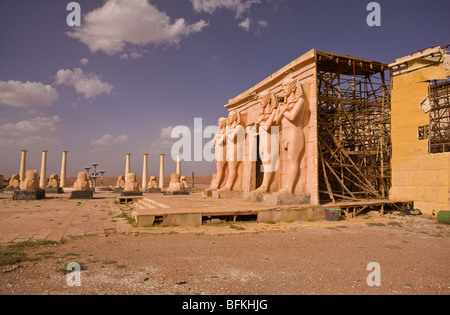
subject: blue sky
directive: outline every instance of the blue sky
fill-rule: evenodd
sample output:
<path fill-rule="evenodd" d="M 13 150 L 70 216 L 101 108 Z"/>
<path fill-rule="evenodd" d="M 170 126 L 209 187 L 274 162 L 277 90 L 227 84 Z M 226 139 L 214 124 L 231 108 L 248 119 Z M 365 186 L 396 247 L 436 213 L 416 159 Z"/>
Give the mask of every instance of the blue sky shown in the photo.
<path fill-rule="evenodd" d="M 193 127 L 195 118 L 202 118 L 204 127 L 216 124 L 219 117 L 226 115 L 224 106 L 228 101 L 311 49 L 315 49 L 388 63 L 422 48 L 450 42 L 450 2 L 446 0 L 395 0 L 377 1 L 381 6 L 381 27 L 369 27 L 366 23 L 368 1 L 362 0 L 153 0 L 80 0 L 83 24 L 80 28 L 68 26 L 66 6 L 71 1 L 51 0 L 4 0 L 0 5 L 0 174 L 18 173 L 21 149 L 29 149 L 27 168 L 40 170 L 41 150 L 48 150 L 48 173 L 59 173 L 62 150 L 69 150 L 68 172 L 71 177 L 91 162 L 98 162 L 110 177 L 124 173 L 125 153 L 132 153 L 131 169 L 140 176 L 142 169 L 142 153 L 149 153 L 150 175 L 158 175 L 160 153 L 170 153 L 171 144 L 170 129 L 180 125 Z M 182 171 L 187 175 L 194 171 L 199 175 L 209 175 L 216 170 L 213 162 L 184 162 Z M 167 155 L 165 173 L 175 172 L 175 162 Z"/>

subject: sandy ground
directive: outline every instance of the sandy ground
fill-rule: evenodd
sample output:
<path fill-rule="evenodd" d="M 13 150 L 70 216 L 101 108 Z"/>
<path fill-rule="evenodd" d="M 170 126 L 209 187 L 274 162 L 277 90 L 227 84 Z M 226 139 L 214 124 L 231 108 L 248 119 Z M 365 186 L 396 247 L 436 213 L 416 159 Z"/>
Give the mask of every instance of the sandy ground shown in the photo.
<path fill-rule="evenodd" d="M 90 203 L 52 200 L 27 202 L 13 204 L 3 195 L 0 199 L 0 228 L 2 251 L 16 251 L 25 257 L 23 261 L 0 267 L 0 294 L 128 294 L 165 295 L 179 294 L 198 295 L 257 295 L 350 294 L 415 294 L 446 295 L 450 293 L 450 277 L 448 273 L 448 262 L 450 258 L 450 226 L 437 223 L 436 219 L 425 216 L 401 216 L 397 214 L 375 215 L 362 215 L 352 219 L 330 222 L 326 221 L 279 223 L 217 223 L 194 228 L 170 227 L 134 228 L 124 218 L 118 217 L 119 208 L 106 198 Z M 71 261 L 81 265 L 81 286 L 68 286 L 66 267 Z M 65 228 L 75 231 L 62 242 L 48 243 L 48 235 L 59 236 L 58 228 L 70 221 Z M 367 269 L 371 262 L 378 263 L 380 286 L 368 286 L 367 278 L 375 269 Z M 27 220 L 31 215 L 38 224 L 27 226 Z M 39 227 L 41 232 L 37 234 L 29 230 Z M 49 206 L 53 202 L 59 206 Z"/>

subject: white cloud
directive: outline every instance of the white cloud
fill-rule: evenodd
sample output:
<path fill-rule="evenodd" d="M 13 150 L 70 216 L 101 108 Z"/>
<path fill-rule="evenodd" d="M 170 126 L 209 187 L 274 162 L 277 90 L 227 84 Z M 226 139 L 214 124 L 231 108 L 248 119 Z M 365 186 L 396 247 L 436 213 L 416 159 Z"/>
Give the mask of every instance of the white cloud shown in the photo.
<path fill-rule="evenodd" d="M 199 13 L 203 12 L 211 14 L 220 9 L 226 9 L 231 10 L 235 12 L 236 18 L 241 18 L 243 14 L 249 11 L 251 7 L 255 4 L 260 4 L 263 0 L 191 0 L 194 10 Z"/>
<path fill-rule="evenodd" d="M 59 94 L 52 86 L 37 82 L 33 82 L 7 81 L 9 82 L 0 81 L 0 104 L 22 108 L 29 108 L 34 106 L 39 107 L 46 107 L 50 106 L 59 98 Z"/>
<path fill-rule="evenodd" d="M 87 65 L 89 62 L 90 61 L 86 58 L 82 58 L 80 61 L 80 64 L 84 66 L 88 66 Z"/>
<path fill-rule="evenodd" d="M 139 56 L 142 52 L 136 52 L 136 49 L 151 44 L 156 46 L 164 44 L 171 45 L 178 45 L 182 38 L 194 33 L 199 32 L 209 24 L 203 20 L 201 20 L 193 24 L 187 24 L 183 18 L 178 18 L 173 21 L 165 12 L 161 12 L 147 0 L 107 0 L 102 7 L 94 10 L 85 15 L 82 26 L 66 34 L 72 38 L 77 39 L 88 47 L 92 53 L 101 51 L 108 55 L 121 55 L 122 58 L 126 57 L 135 58 Z M 128 56 L 131 48 L 133 56 Z"/>
<path fill-rule="evenodd" d="M 124 135 L 115 137 L 109 134 L 105 134 L 105 135 L 91 142 L 91 146 L 96 147 L 104 147 L 115 146 L 124 144 L 128 141 L 128 137 Z"/>
<path fill-rule="evenodd" d="M 150 146 L 151 151 L 154 151 L 158 153 L 165 153 L 169 152 L 169 151 L 172 146 L 177 140 L 172 138 L 171 135 L 173 128 L 172 126 L 168 126 L 170 127 L 162 128 L 160 133 L 159 138 L 152 142 Z"/>
<path fill-rule="evenodd" d="M 20 121 L 16 123 L 6 123 L 0 126 L 0 147 L 33 147 L 37 145 L 42 146 L 49 146 L 58 143 L 58 141 L 50 136 L 55 134 L 59 127 L 61 120 L 59 116 L 56 115 L 52 117 L 41 116 L 26 120 Z"/>
<path fill-rule="evenodd" d="M 238 26 L 242 28 L 248 32 L 250 28 L 251 21 L 250 18 L 247 17 L 245 20 L 238 24 Z"/>
<path fill-rule="evenodd" d="M 59 85 L 63 84 L 67 86 L 74 87 L 76 91 L 84 96 L 84 98 L 93 98 L 99 95 L 104 94 L 110 94 L 114 87 L 110 84 L 106 82 L 101 81 L 98 75 L 94 74 L 85 74 L 82 69 L 76 68 L 72 70 L 64 69 L 59 70 L 56 75 L 55 84 Z"/>

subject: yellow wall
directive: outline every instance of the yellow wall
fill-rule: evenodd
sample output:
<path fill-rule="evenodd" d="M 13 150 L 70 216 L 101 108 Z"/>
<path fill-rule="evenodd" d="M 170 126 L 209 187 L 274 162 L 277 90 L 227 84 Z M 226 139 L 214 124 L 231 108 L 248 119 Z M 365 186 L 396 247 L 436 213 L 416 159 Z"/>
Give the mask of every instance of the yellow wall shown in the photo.
<path fill-rule="evenodd" d="M 406 200 L 413 200 L 416 208 L 427 214 L 436 213 L 440 210 L 450 210 L 449 194 L 450 184 L 450 153 L 428 154 L 428 140 L 418 140 L 418 126 L 429 125 L 429 114 L 424 112 L 418 105 L 427 97 L 429 84 L 426 80 L 445 78 L 445 66 L 442 64 L 423 68 L 410 72 L 394 76 L 392 94 L 392 142 L 393 154 L 391 166 L 392 170 L 392 187 L 390 193 L 390 199 L 399 201 Z M 410 67 L 414 66 L 414 61 L 410 63 Z"/>

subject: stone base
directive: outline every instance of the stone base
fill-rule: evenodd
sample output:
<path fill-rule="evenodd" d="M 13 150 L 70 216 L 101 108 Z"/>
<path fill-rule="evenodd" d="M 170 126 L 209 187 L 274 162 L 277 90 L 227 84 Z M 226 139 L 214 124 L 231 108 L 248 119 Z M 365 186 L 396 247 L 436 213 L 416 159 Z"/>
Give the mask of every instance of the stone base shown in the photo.
<path fill-rule="evenodd" d="M 190 192 L 188 191 L 166 191 L 165 190 L 164 195 L 190 195 Z"/>
<path fill-rule="evenodd" d="M 139 196 L 143 196 L 143 192 L 139 191 L 122 191 L 121 193 L 121 197 L 130 197 Z"/>
<path fill-rule="evenodd" d="M 161 188 L 147 188 L 145 192 L 148 193 L 162 193 Z"/>
<path fill-rule="evenodd" d="M 259 192 L 244 192 L 243 195 L 243 200 L 249 202 L 263 202 L 264 200 L 264 195 L 266 194 Z"/>
<path fill-rule="evenodd" d="M 104 188 L 100 187 L 96 187 L 95 190 L 95 192 L 106 192 L 111 191 L 113 190 L 109 187 L 102 187 Z"/>
<path fill-rule="evenodd" d="M 209 189 L 202 189 L 202 193 L 203 197 L 212 197 L 212 193 L 213 191 Z"/>
<path fill-rule="evenodd" d="M 83 191 L 77 191 L 75 190 L 71 192 L 70 200 L 71 199 L 93 199 L 93 190 Z"/>
<path fill-rule="evenodd" d="M 38 190 L 19 190 L 14 191 L 13 200 L 38 200 L 45 199 L 45 191 L 40 189 Z"/>
<path fill-rule="evenodd" d="M 45 192 L 49 194 L 59 194 L 63 193 L 63 188 L 59 187 L 57 188 L 45 188 Z"/>
<path fill-rule="evenodd" d="M 16 191 L 20 191 L 20 188 L 3 188 L 3 193 L 14 193 Z"/>
<path fill-rule="evenodd" d="M 310 195 L 302 194 L 279 194 L 275 193 L 273 194 L 264 194 L 263 198 L 263 202 L 267 204 L 276 205 L 288 205 L 305 204 L 309 204 L 310 202 Z"/>
<path fill-rule="evenodd" d="M 213 191 L 212 192 L 212 197 L 218 199 L 237 198 L 241 198 L 243 197 L 243 193 L 242 192 L 230 191 L 225 191 L 215 190 Z"/>

